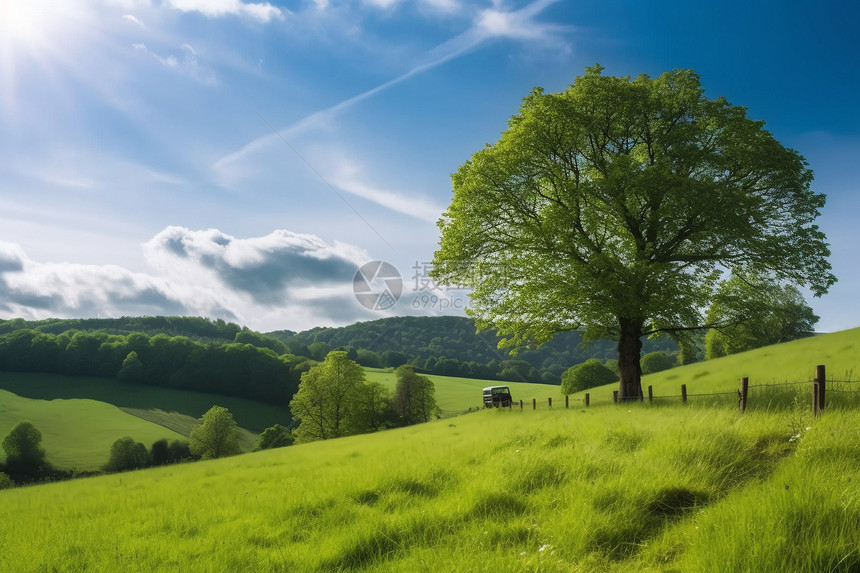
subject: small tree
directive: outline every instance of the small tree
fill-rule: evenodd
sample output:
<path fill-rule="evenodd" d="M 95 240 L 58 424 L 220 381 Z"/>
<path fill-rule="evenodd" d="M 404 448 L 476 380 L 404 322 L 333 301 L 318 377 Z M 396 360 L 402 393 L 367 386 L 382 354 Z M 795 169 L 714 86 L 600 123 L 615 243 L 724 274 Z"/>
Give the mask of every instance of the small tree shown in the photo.
<path fill-rule="evenodd" d="M 135 442 L 133 438 L 126 436 L 115 441 L 112 446 L 109 460 L 104 467 L 105 471 L 118 472 L 132 470 L 147 467 L 150 462 L 150 456 L 144 444 L 139 442 Z"/>
<path fill-rule="evenodd" d="M 293 397 L 289 405 L 292 415 L 301 421 L 294 434 L 299 442 L 307 442 L 322 439 L 330 439 L 362 432 L 370 430 L 368 419 L 368 406 L 379 402 L 373 396 L 377 391 L 374 386 L 366 384 L 364 371 L 359 365 L 348 358 L 346 351 L 332 351 L 326 357 L 324 361 L 302 374 L 298 392 Z"/>
<path fill-rule="evenodd" d="M 140 383 L 143 379 L 143 365 L 138 356 L 137 352 L 131 350 L 123 361 L 120 369 L 117 374 L 117 377 L 120 381 L 132 383 Z"/>
<path fill-rule="evenodd" d="M 240 453 L 238 442 L 238 426 L 233 417 L 227 409 L 219 406 L 214 406 L 204 414 L 199 425 L 192 430 L 189 436 L 189 447 L 191 454 L 204 459 L 211 459 L 234 455 Z"/>
<path fill-rule="evenodd" d="M 280 424 L 276 424 L 266 429 L 260 434 L 256 450 L 273 449 L 292 445 L 295 439 L 289 429 Z"/>
<path fill-rule="evenodd" d="M 46 466 L 44 449 L 41 445 L 42 437 L 41 432 L 31 423 L 27 421 L 22 421 L 15 426 L 3 440 L 2 445 L 6 455 L 6 467 L 12 474 L 35 475 Z"/>
<path fill-rule="evenodd" d="M 583 363 L 573 366 L 562 374 L 561 390 L 563 394 L 569 394 L 612 383 L 618 380 L 618 376 L 598 359 L 593 358 L 587 360 Z"/>
<path fill-rule="evenodd" d="M 722 283 L 708 314 L 710 322 L 720 326 L 708 331 L 706 338 L 706 360 L 812 335 L 817 318 L 796 287 L 754 274 L 737 273 Z"/>
<path fill-rule="evenodd" d="M 429 421 L 433 417 L 439 415 L 441 411 L 436 402 L 434 384 L 430 378 L 416 374 L 410 365 L 402 365 L 395 371 L 397 380 L 394 396 L 392 402 L 395 409 L 403 424 L 412 424 Z"/>

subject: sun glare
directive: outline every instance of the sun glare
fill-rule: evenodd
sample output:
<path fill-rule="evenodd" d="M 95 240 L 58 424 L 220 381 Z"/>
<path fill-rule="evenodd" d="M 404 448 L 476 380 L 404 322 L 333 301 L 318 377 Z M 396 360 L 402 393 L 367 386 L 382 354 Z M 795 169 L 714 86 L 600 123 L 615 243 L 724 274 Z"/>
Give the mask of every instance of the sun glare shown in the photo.
<path fill-rule="evenodd" d="M 81 38 L 80 29 L 83 13 L 81 4 L 76 0 L 64 0 L 60 2 L 48 0 L 0 0 L 0 103 L 7 113 L 13 112 L 15 100 L 25 95 L 17 92 L 21 74 L 34 72 L 52 77 L 56 66 L 67 65 L 73 59 L 72 50 L 76 38 Z"/>

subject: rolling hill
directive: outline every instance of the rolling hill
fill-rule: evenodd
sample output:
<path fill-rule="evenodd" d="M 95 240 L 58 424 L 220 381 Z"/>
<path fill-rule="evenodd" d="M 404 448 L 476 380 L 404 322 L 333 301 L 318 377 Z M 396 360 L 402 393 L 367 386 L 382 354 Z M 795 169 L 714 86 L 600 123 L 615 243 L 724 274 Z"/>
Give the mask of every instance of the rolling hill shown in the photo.
<path fill-rule="evenodd" d="M 591 408 L 479 411 L 418 426 L 202 462 L 0 492 L 0 568 L 6 570 L 361 571 L 764 571 L 860 571 L 860 481 L 860 410 L 852 402 L 834 400 L 822 417 L 813 418 L 802 401 L 781 406 L 765 400 L 742 416 L 732 404 L 693 399 L 687 408 L 675 400 L 655 407 L 645 402 L 616 406 L 603 402 Z M 687 378 L 701 390 L 732 391 L 741 375 L 773 382 L 793 381 L 823 361 L 840 377 L 852 368 L 860 329 L 768 348 L 652 376 L 645 382 L 666 389 Z"/>

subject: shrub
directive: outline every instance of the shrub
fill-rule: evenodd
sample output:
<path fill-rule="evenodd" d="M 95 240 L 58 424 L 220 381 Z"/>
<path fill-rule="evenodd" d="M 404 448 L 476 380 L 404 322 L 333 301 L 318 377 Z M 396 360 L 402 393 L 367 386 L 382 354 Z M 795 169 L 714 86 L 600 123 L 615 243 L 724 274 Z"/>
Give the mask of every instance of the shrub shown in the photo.
<path fill-rule="evenodd" d="M 593 358 L 585 362 L 571 367 L 562 375 L 561 390 L 563 394 L 569 394 L 614 382 L 618 379 L 617 375 L 608 368 L 598 359 Z"/>
<path fill-rule="evenodd" d="M 641 360 L 641 368 L 643 374 L 649 374 L 658 372 L 672 368 L 676 365 L 676 358 L 670 354 L 664 351 L 656 351 L 644 355 Z"/>
<path fill-rule="evenodd" d="M 115 441 L 111 448 L 110 459 L 104 467 L 106 471 L 116 472 L 132 470 L 147 467 L 150 461 L 149 453 L 143 443 L 136 442 L 130 437 L 124 437 Z"/>

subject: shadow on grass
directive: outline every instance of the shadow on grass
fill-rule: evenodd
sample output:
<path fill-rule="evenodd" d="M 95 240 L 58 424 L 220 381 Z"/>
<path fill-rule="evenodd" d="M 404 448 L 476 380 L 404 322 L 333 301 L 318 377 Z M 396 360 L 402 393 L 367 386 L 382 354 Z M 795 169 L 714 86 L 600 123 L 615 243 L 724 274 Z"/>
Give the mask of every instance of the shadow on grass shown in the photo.
<path fill-rule="evenodd" d="M 158 411 L 169 414 L 175 412 L 195 419 L 199 418 L 214 405 L 223 406 L 229 410 L 240 427 L 258 433 L 275 424 L 290 425 L 291 419 L 288 408 L 255 402 L 250 400 L 220 395 L 157 387 L 123 383 L 114 379 L 82 376 L 67 376 L 43 373 L 28 373 L 0 372 L 0 387 L 24 398 L 45 400 L 64 399 L 89 399 L 109 403 L 131 414 L 160 424 Z M 152 415 L 146 415 L 144 411 L 151 411 Z"/>

